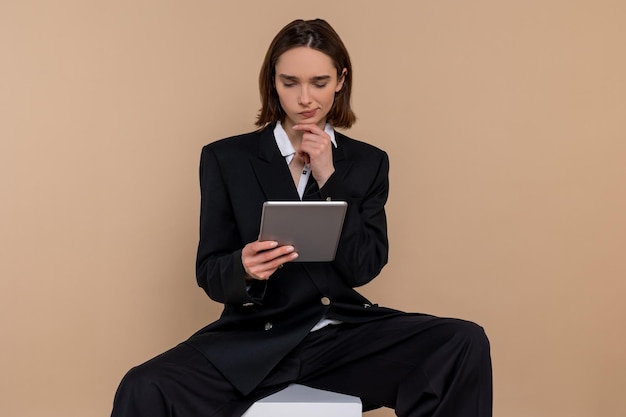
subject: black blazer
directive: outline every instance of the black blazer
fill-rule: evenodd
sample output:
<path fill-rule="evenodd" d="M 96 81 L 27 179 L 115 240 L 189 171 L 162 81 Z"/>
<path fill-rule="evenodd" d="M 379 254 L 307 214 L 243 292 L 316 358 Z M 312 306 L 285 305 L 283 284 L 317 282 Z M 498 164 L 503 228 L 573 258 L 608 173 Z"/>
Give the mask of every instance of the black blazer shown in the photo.
<path fill-rule="evenodd" d="M 377 276 L 388 260 L 388 243 L 384 206 L 388 195 L 388 157 L 382 150 L 336 132 L 337 148 L 333 148 L 335 172 L 320 190 L 311 175 L 303 200 L 339 200 L 349 202 L 335 261 L 323 263 L 287 263 L 266 281 L 254 281 L 247 290 L 240 253 L 245 244 L 257 240 L 263 202 L 270 200 L 300 200 L 289 169 L 276 144 L 273 134 L 274 125 L 269 125 L 262 130 L 214 142 L 203 148 L 200 167 L 201 200 L 200 237 L 197 258 L 197 282 L 212 299 L 225 305 L 220 319 L 195 333 L 187 342 L 196 348 L 243 394 L 251 392 L 279 361 L 303 339 L 323 316 L 351 323 L 367 321 L 399 312 L 374 305 L 353 289 L 367 283 Z"/>

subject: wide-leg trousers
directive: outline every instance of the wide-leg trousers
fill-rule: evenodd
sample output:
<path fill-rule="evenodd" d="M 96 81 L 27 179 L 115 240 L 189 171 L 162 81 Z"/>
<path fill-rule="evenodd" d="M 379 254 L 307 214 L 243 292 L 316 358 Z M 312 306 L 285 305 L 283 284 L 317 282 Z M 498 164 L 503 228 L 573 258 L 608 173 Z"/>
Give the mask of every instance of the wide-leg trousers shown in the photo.
<path fill-rule="evenodd" d="M 112 417 L 239 417 L 255 401 L 294 383 L 361 397 L 365 409 L 383 406 L 393 408 L 399 417 L 490 417 L 492 413 L 492 375 L 489 342 L 482 328 L 472 322 L 415 314 L 407 314 L 382 319 L 362 324 L 347 324 L 331 325 L 310 333 L 300 345 L 289 354 L 251 394 L 243 396 L 194 348 L 184 343 L 130 370 L 123 379 L 115 396 Z"/>

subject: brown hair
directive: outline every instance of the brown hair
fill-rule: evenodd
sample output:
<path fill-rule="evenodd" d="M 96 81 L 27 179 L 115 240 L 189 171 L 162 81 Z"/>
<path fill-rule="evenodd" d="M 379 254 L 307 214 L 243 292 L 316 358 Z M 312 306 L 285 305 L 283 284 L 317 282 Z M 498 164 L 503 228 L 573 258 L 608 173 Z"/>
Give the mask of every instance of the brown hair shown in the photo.
<path fill-rule="evenodd" d="M 262 127 L 269 123 L 284 120 L 285 113 L 280 104 L 278 95 L 275 86 L 275 66 L 280 56 L 285 52 L 293 48 L 303 46 L 317 50 L 329 56 L 332 60 L 339 79 L 344 68 L 348 69 L 343 85 L 340 91 L 336 93 L 333 105 L 327 116 L 327 122 L 335 127 L 348 128 L 355 122 L 356 117 L 350 106 L 350 102 L 352 83 L 352 69 L 350 59 L 346 48 L 338 35 L 328 23 L 321 19 L 309 20 L 305 21 L 300 19 L 288 24 L 279 32 L 270 44 L 260 71 L 259 84 L 262 106 L 257 119 L 256 125 Z"/>

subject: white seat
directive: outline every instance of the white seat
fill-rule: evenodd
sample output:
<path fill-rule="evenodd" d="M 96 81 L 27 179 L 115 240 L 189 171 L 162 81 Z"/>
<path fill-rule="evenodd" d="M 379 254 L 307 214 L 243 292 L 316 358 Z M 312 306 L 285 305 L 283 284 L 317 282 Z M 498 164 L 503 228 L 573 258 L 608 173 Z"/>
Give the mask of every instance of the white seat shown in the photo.
<path fill-rule="evenodd" d="M 293 384 L 282 390 L 256 402 L 244 413 L 242 417 L 358 417 L 362 417 L 362 406 L 360 398 L 348 395 L 316 389 L 297 384 Z"/>

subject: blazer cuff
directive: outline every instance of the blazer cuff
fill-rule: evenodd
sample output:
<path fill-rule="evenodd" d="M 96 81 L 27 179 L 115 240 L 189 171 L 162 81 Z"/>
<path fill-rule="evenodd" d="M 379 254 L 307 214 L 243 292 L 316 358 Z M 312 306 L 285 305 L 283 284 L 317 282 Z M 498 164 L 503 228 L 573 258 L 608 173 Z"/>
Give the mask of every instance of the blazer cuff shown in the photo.
<path fill-rule="evenodd" d="M 350 199 L 350 195 L 342 182 L 335 171 L 328 179 L 324 185 L 319 191 L 322 200 L 343 201 L 347 201 Z"/>
<path fill-rule="evenodd" d="M 259 305 L 265 294 L 267 282 L 263 281 L 254 280 L 250 282 L 246 282 L 246 273 L 242 263 L 241 256 L 242 251 L 238 250 L 232 254 L 231 262 L 233 266 L 231 275 L 226 275 L 227 282 L 223 282 L 225 294 L 225 303 L 230 305 L 241 306 Z"/>

